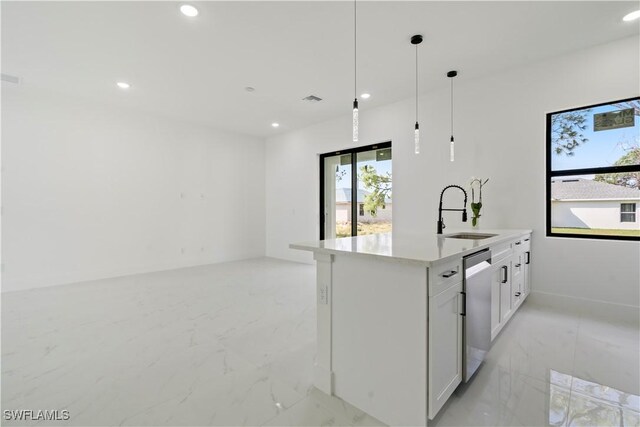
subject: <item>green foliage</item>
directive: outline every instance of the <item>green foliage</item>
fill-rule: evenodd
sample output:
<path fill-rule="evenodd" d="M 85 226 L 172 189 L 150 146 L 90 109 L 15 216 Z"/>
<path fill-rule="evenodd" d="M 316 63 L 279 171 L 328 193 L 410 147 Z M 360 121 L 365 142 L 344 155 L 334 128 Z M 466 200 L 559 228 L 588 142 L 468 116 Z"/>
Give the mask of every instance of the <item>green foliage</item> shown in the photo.
<path fill-rule="evenodd" d="M 480 211 L 482 207 L 482 203 L 481 202 L 475 203 L 471 202 L 471 209 L 473 213 L 472 218 L 472 225 L 475 226 L 477 225 L 477 221 L 480 216 Z"/>
<path fill-rule="evenodd" d="M 471 193 L 471 204 L 470 204 L 473 215 L 472 216 L 472 226 L 476 227 L 479 217 L 481 216 L 480 213 L 482 206 L 482 187 L 489 181 L 488 177 L 484 182 L 481 178 L 472 178 L 470 183 Z M 478 188 L 478 200 L 476 203 L 475 190 L 475 186 L 479 187 Z"/>
<path fill-rule="evenodd" d="M 640 172 L 624 172 L 626 173 L 606 174 L 597 174 L 593 180 L 611 184 L 624 186 L 632 188 L 640 188 Z M 614 163 L 614 166 L 639 165 L 640 163 L 640 147 L 632 148 L 624 155 Z"/>
<path fill-rule="evenodd" d="M 375 168 L 370 165 L 365 165 L 360 168 L 359 180 L 363 183 L 365 188 L 372 193 L 365 196 L 364 203 L 364 209 L 374 217 L 377 215 L 377 210 L 384 207 L 387 200 L 391 200 L 392 190 L 392 175 L 388 171 L 385 175 L 378 174 Z"/>
<path fill-rule="evenodd" d="M 582 110 L 575 112 L 570 112 L 553 115 L 552 118 L 551 140 L 554 147 L 554 150 L 557 155 L 565 154 L 573 157 L 575 148 L 589 141 L 582 132 L 586 129 L 587 116 L 590 110 Z"/>

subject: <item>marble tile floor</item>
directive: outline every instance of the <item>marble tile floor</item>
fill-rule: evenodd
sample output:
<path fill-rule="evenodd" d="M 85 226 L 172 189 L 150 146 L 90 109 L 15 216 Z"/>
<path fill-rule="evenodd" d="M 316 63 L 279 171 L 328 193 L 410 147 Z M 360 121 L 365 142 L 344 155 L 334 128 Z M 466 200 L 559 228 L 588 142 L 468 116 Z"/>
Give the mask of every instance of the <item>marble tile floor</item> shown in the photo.
<path fill-rule="evenodd" d="M 338 398 L 328 396 L 311 386 L 315 346 L 315 267 L 265 258 L 2 294 L 1 402 L 4 425 L 114 426 L 268 425 L 272 426 L 377 425 L 383 424 Z M 567 312 L 526 303 L 496 340 L 487 360 L 473 380 L 455 393 L 433 425 L 640 425 L 638 396 L 640 392 L 640 347 L 638 326 L 591 318 L 590 313 Z M 69 410 L 68 421 L 7 421 L 5 411 L 20 410 Z"/>

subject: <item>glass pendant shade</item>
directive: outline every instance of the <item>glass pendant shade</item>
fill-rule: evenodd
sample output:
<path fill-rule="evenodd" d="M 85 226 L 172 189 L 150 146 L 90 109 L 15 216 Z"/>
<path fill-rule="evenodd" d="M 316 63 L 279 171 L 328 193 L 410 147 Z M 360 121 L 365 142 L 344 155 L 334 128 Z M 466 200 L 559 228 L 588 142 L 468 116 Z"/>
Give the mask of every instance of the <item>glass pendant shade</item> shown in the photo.
<path fill-rule="evenodd" d="M 417 47 L 423 40 L 422 35 L 417 34 L 411 37 L 411 44 L 415 46 L 415 117 L 416 121 L 414 129 L 414 150 L 415 154 L 420 154 L 420 133 L 418 119 L 418 93 L 419 95 L 418 86 L 418 51 Z"/>
<path fill-rule="evenodd" d="M 447 77 L 450 78 L 451 86 L 451 98 L 450 102 L 451 114 L 450 118 L 451 122 L 451 128 L 450 149 L 450 162 L 454 162 L 455 160 L 454 124 L 454 85 L 453 80 L 458 74 L 456 70 L 452 70 L 447 73 Z"/>
<path fill-rule="evenodd" d="M 353 105 L 353 141 L 356 142 L 358 141 L 359 133 L 359 126 L 358 107 L 358 103 L 357 99 L 355 99 Z"/>
<path fill-rule="evenodd" d="M 450 161 L 453 162 L 454 162 L 455 158 L 454 149 L 454 138 L 455 137 L 451 136 L 450 143 Z"/>

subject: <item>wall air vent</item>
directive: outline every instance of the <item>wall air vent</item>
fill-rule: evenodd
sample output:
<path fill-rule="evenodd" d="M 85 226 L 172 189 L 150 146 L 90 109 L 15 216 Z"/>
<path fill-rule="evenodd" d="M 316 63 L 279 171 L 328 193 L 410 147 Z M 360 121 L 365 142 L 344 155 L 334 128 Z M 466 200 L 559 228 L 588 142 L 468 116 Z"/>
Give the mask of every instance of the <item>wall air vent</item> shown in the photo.
<path fill-rule="evenodd" d="M 15 84 L 19 84 L 20 82 L 20 78 L 16 76 L 14 76 L 7 74 L 1 73 L 1 81 Z"/>
<path fill-rule="evenodd" d="M 313 103 L 319 102 L 323 99 L 314 95 L 310 95 L 302 99 L 305 101 L 307 101 Z"/>

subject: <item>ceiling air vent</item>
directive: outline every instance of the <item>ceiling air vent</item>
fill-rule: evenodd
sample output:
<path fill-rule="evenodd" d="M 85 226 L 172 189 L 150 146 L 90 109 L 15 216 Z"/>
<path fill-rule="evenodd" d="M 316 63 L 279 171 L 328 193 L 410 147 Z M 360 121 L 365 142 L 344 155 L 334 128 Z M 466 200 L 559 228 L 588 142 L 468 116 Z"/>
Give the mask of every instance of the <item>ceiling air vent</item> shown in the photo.
<path fill-rule="evenodd" d="M 20 82 L 20 78 L 16 76 L 9 75 L 7 74 L 1 73 L 1 81 L 7 82 L 15 84 L 19 84 Z"/>
<path fill-rule="evenodd" d="M 314 103 L 318 102 L 322 100 L 322 98 L 320 98 L 314 95 L 310 95 L 302 99 L 305 101 L 309 101 L 308 102 Z"/>

